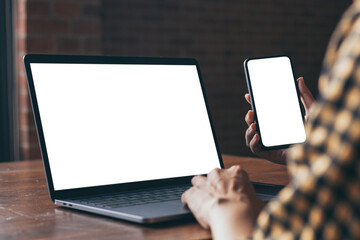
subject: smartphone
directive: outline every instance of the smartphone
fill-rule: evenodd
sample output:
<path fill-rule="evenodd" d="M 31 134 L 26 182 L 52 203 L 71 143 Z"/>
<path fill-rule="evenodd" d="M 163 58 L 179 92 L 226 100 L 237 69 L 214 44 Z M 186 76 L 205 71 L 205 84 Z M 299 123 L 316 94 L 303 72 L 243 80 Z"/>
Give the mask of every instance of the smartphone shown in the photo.
<path fill-rule="evenodd" d="M 298 87 L 295 79 L 292 62 L 289 56 L 282 55 L 276 56 L 253 58 L 245 59 L 244 66 L 248 89 L 250 96 L 252 108 L 254 112 L 256 128 L 260 136 L 260 147 L 267 150 L 286 148 L 293 144 L 301 143 L 306 140 L 306 135 L 304 125 L 304 115 L 302 110 Z"/>

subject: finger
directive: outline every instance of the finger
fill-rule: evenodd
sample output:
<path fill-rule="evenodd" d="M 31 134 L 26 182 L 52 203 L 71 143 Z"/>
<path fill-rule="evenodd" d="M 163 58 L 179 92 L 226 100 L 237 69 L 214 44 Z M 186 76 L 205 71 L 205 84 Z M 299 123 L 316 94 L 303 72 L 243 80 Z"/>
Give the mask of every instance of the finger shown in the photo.
<path fill-rule="evenodd" d="M 205 191 L 211 195 L 213 195 L 212 194 L 214 190 L 209 183 L 209 182 L 205 176 L 199 176 L 201 175 L 193 177 L 191 181 L 193 185 L 194 186 L 203 190 L 204 191 Z"/>
<path fill-rule="evenodd" d="M 227 190 L 227 185 L 228 181 L 231 176 L 231 171 L 230 171 L 227 169 L 215 169 L 209 173 L 208 176 L 208 182 L 209 188 L 208 188 L 210 192 L 209 192 L 211 196 L 217 196 L 222 195 L 227 193 L 228 189 Z"/>
<path fill-rule="evenodd" d="M 229 174 L 227 175 L 233 176 L 233 181 L 229 181 L 229 189 L 231 189 L 233 191 L 239 190 L 243 189 L 243 188 L 248 181 L 249 183 L 249 178 L 247 172 L 239 165 L 235 165 L 230 168 L 229 169 Z"/>
<path fill-rule="evenodd" d="M 192 187 L 188 189 L 181 195 L 181 202 L 185 205 L 187 205 L 189 197 L 189 195 L 193 194 L 194 188 L 196 187 Z"/>
<path fill-rule="evenodd" d="M 246 173 L 243 168 L 239 165 L 234 165 L 228 169 L 230 173 L 229 175 L 238 176 L 240 176 L 244 174 L 245 173 L 246 175 Z"/>
<path fill-rule="evenodd" d="M 246 115 L 245 118 L 245 120 L 249 127 L 254 121 L 254 112 L 253 110 L 249 110 Z"/>
<path fill-rule="evenodd" d="M 298 84 L 301 98 L 302 101 L 306 110 L 308 110 L 315 101 L 315 100 L 311 92 L 307 87 L 306 85 L 303 77 L 301 77 L 297 79 Z"/>
<path fill-rule="evenodd" d="M 192 187 L 183 193 L 181 200 L 183 204 L 187 205 L 190 210 L 199 223 L 203 228 L 209 229 L 209 225 L 208 223 L 209 219 L 207 219 L 206 214 L 211 210 L 205 207 L 210 205 L 211 197 L 205 192 L 198 188 L 194 187 Z"/>
<path fill-rule="evenodd" d="M 194 176 L 191 181 L 192 185 L 195 186 L 200 186 L 206 184 L 207 180 L 207 177 L 199 175 L 195 176 Z"/>
<path fill-rule="evenodd" d="M 238 171 L 236 170 L 241 169 L 241 166 L 237 164 L 238 165 L 234 165 L 229 168 L 228 169 L 228 170 L 233 171 Z"/>
<path fill-rule="evenodd" d="M 252 140 L 250 141 L 249 146 L 252 152 L 255 153 L 255 154 L 260 152 L 261 150 L 259 146 L 259 144 L 260 138 L 258 134 L 255 134 Z"/>
<path fill-rule="evenodd" d="M 246 177 L 244 178 L 248 178 L 248 175 L 246 171 L 239 165 L 234 165 L 230 168 L 229 169 L 232 173 L 233 174 L 236 176 L 241 176 L 242 178 Z"/>
<path fill-rule="evenodd" d="M 248 93 L 246 93 L 245 96 L 246 101 L 251 105 L 250 94 Z"/>
<path fill-rule="evenodd" d="M 253 124 L 252 123 L 248 129 L 247 129 L 245 134 L 246 146 L 249 147 L 249 145 L 254 136 L 256 132 L 256 127 L 254 123 Z"/>
<path fill-rule="evenodd" d="M 216 191 L 217 187 L 217 185 L 221 180 L 223 173 L 227 170 L 223 169 L 216 168 L 209 172 L 209 174 L 207 176 L 208 185 Z"/>
<path fill-rule="evenodd" d="M 207 174 L 207 179 L 209 183 L 214 182 L 220 181 L 219 180 L 221 176 L 221 172 L 224 170 L 217 168 L 216 168 L 209 172 L 208 176 Z"/>

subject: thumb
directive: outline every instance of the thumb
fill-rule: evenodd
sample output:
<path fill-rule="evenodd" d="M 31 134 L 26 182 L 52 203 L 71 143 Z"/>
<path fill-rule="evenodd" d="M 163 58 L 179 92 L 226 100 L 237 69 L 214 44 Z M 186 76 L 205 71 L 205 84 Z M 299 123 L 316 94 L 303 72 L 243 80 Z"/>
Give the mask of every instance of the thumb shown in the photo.
<path fill-rule="evenodd" d="M 298 84 L 300 93 L 300 96 L 303 103 L 306 111 L 308 111 L 313 103 L 315 102 L 315 100 L 312 94 L 305 84 L 304 79 L 305 78 L 301 77 L 297 79 Z"/>

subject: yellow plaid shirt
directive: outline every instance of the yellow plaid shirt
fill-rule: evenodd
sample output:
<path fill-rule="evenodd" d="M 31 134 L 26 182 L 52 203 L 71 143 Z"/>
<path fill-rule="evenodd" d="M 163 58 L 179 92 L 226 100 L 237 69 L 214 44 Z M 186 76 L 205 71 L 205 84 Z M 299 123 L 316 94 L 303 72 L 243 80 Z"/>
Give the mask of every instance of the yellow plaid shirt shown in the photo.
<path fill-rule="evenodd" d="M 313 107 L 309 120 L 306 125 L 307 140 L 305 144 L 295 146 L 291 149 L 288 159 L 288 165 L 291 178 L 291 183 L 280 192 L 277 199 L 271 201 L 259 215 L 252 239 L 360 239 L 360 1 L 354 1 L 351 7 L 346 11 L 330 41 L 324 61 L 322 73 L 319 80 L 320 95 L 315 106 Z"/>

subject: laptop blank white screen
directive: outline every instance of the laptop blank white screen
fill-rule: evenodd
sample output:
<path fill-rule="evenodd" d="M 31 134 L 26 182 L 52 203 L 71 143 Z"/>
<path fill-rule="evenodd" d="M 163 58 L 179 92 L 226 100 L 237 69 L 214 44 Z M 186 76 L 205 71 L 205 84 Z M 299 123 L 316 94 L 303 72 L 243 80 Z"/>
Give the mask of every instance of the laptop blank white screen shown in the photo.
<path fill-rule="evenodd" d="M 60 190 L 176 177 L 186 176 L 206 173 L 220 164 L 200 84 L 196 66 L 192 65 L 80 64 L 46 63 L 30 63 L 31 68 L 54 187 L 55 190 Z"/>

